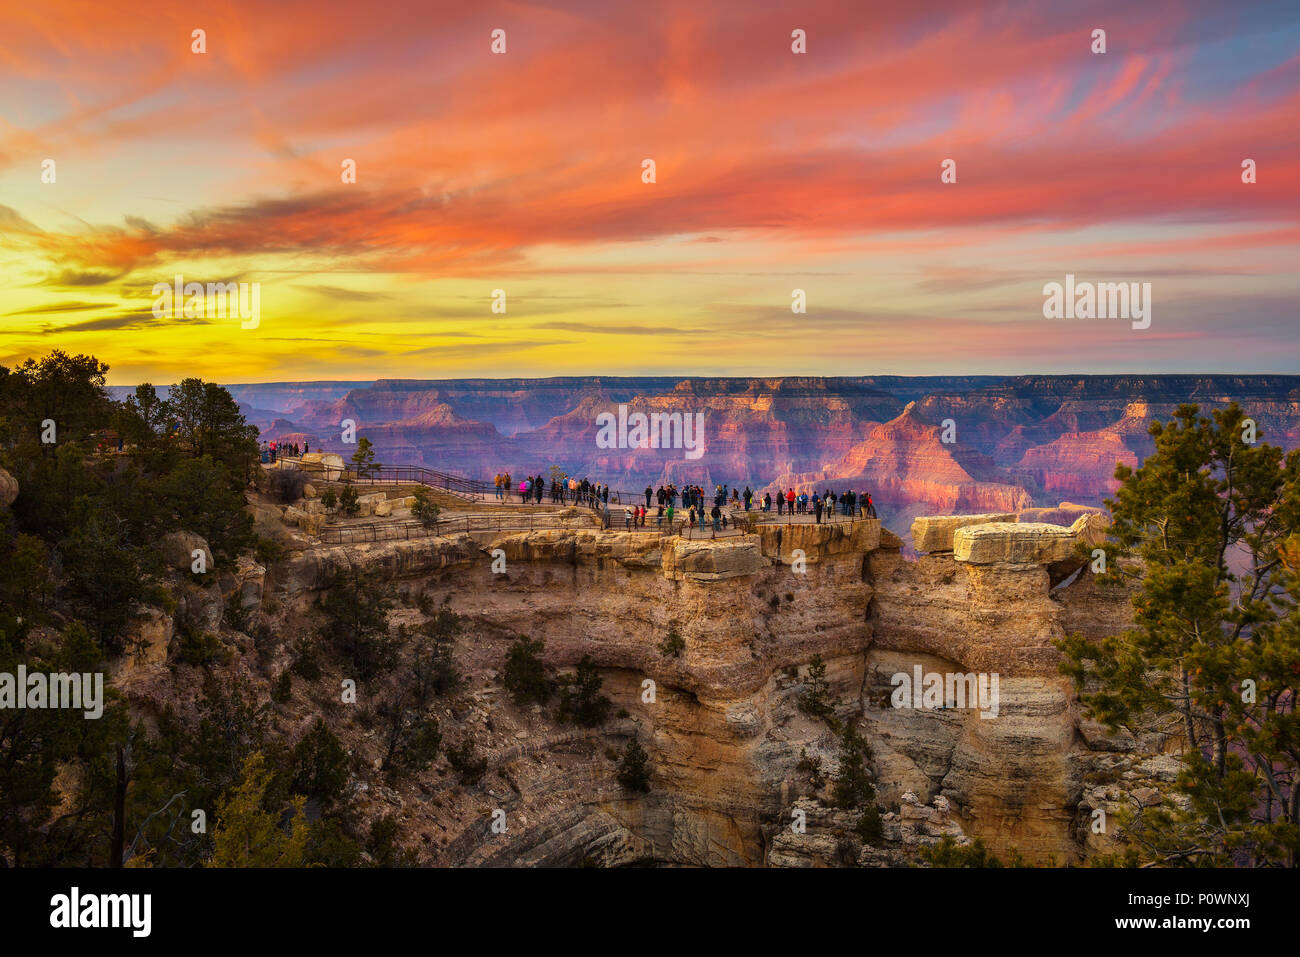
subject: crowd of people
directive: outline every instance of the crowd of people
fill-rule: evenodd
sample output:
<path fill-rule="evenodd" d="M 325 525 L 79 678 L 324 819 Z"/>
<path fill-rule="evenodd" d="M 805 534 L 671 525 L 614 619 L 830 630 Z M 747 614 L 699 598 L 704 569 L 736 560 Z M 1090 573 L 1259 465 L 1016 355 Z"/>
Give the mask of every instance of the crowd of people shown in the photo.
<path fill-rule="evenodd" d="M 544 475 L 528 476 L 518 482 L 516 487 L 513 477 L 509 472 L 497 474 L 494 479 L 494 499 L 506 501 L 514 494 L 518 494 L 521 505 L 531 502 L 539 504 L 549 495 L 549 501 L 554 504 L 571 504 L 595 507 L 608 503 L 611 491 L 607 485 L 566 477 L 546 479 Z"/>
<path fill-rule="evenodd" d="M 817 524 L 836 515 L 847 517 L 876 517 L 874 502 L 868 492 L 826 490 L 821 493 L 797 493 L 791 488 L 784 492 L 764 493 L 761 498 L 748 486 L 742 491 L 725 484 L 717 485 L 710 496 L 701 485 L 687 485 L 680 489 L 672 483 L 655 488 L 648 484 L 644 490 L 644 503 L 621 503 L 615 493 L 615 504 L 624 504 L 624 524 L 626 528 L 645 528 L 653 508 L 655 528 L 662 528 L 666 519 L 670 528 L 680 512 L 688 528 L 712 526 L 715 532 L 729 528 L 729 513 L 744 511 L 772 512 L 774 506 L 777 515 L 808 514 Z M 584 505 L 601 511 L 607 528 L 610 521 L 609 507 L 611 491 L 608 485 L 567 477 L 527 476 L 516 484 L 512 475 L 507 471 L 494 477 L 494 498 L 504 501 L 517 492 L 521 504 L 542 502 L 548 496 L 551 503 Z"/>
<path fill-rule="evenodd" d="M 729 506 L 734 510 L 770 512 L 775 504 L 777 514 L 813 514 L 816 521 L 821 521 L 823 515 L 841 514 L 847 517 L 857 516 L 876 517 L 873 501 L 869 493 L 848 491 L 839 493 L 829 490 L 820 493 L 796 493 L 792 488 L 783 493 L 778 491 L 774 499 L 770 492 L 763 495 L 761 499 L 747 486 L 743 492 L 724 484 L 716 486 L 712 496 L 712 504 L 720 509 Z M 644 491 L 646 507 L 650 507 L 653 498 L 662 506 L 675 504 L 677 496 L 681 495 L 683 509 L 693 507 L 703 510 L 706 505 L 706 491 L 698 485 L 688 486 L 679 492 L 673 484 L 655 489 L 648 485 Z"/>
<path fill-rule="evenodd" d="M 296 442 L 288 443 L 277 440 L 262 440 L 260 444 L 260 455 L 262 463 L 274 463 L 280 458 L 285 458 L 289 457 L 296 458 L 309 452 L 309 443 L 304 441 L 301 446 Z"/>

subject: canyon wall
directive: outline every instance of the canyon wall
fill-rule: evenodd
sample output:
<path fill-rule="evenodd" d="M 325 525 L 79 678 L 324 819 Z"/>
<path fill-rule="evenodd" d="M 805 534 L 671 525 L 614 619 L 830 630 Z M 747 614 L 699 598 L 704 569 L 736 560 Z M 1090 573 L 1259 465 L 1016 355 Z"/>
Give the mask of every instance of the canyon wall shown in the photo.
<path fill-rule="evenodd" d="M 349 389 L 337 383 L 240 385 L 235 395 L 266 438 L 308 441 L 313 448 L 352 454 L 341 441 L 341 422 L 350 418 L 375 445 L 380 463 L 422 464 L 480 479 L 508 470 L 515 475 L 547 473 L 551 466 L 631 492 L 667 482 L 806 491 L 870 491 L 885 522 L 905 530 L 916 515 L 1014 510 L 1054 505 L 1064 499 L 1098 507 L 1115 490 L 1115 465 L 1137 465 L 1153 449 L 1147 429 L 1155 419 L 1168 419 L 1181 403 L 1197 403 L 1204 413 L 1236 400 L 1257 422 L 1264 439 L 1287 449 L 1300 446 L 1300 379 L 1293 376 L 1106 375 L 991 377 L 772 377 L 688 379 L 665 377 L 565 377 L 531 380 L 383 380 Z M 630 412 L 675 412 L 704 415 L 704 451 L 690 458 L 680 449 L 598 447 L 596 417 L 622 405 Z"/>
<path fill-rule="evenodd" d="M 762 525 L 755 534 L 709 541 L 575 529 L 300 549 L 267 573 L 260 587 L 290 629 L 349 567 L 375 568 L 399 586 L 407 609 L 422 595 L 443 602 L 467 622 L 467 638 L 457 643 L 457 663 L 473 679 L 467 697 L 448 711 L 445 725 L 489 744 L 492 784 L 476 789 L 453 785 L 436 776 L 382 793 L 432 865 L 599 864 L 603 865 L 798 866 L 906 863 L 941 834 L 983 838 L 996 853 L 1018 852 L 1030 861 L 1067 863 L 1106 845 L 1086 834 L 1086 814 L 1099 803 L 1122 804 L 1134 779 L 1150 784 L 1162 742 L 1114 739 L 1082 721 L 1051 641 L 1072 630 L 1098 635 L 1128 619 L 1128 594 L 1100 588 L 1062 546 L 1077 536 L 1063 526 L 976 523 L 929 540 L 938 547 L 915 562 L 903 559 L 900 540 L 873 520 L 847 525 Z M 872 749 L 871 765 L 885 815 L 885 839 L 875 848 L 853 843 L 850 816 L 826 806 L 826 788 L 808 781 L 800 763 L 815 759 L 831 774 L 839 744 L 826 722 L 800 710 L 813 658 L 823 661 L 838 720 L 856 724 Z M 598 666 L 615 712 L 608 725 L 591 731 L 556 722 L 545 708 L 516 706 L 500 686 L 499 672 L 509 644 L 518 634 L 544 640 L 546 664 L 564 671 L 588 655 Z M 997 674 L 996 718 L 973 707 L 897 708 L 890 700 L 896 674 L 911 675 L 918 665 L 923 672 Z M 634 732 L 649 752 L 653 771 L 650 794 L 631 794 L 617 784 L 614 757 Z M 670 629 L 686 640 L 679 657 L 659 648 Z M 798 835 L 788 825 L 799 808 L 813 824 Z M 491 571 L 494 548 L 507 557 L 503 575 Z M 505 812 L 506 832 L 491 831 L 492 812 Z M 951 540 L 980 530 L 978 548 Z M 1098 790 L 1099 760 L 1109 785 Z"/>

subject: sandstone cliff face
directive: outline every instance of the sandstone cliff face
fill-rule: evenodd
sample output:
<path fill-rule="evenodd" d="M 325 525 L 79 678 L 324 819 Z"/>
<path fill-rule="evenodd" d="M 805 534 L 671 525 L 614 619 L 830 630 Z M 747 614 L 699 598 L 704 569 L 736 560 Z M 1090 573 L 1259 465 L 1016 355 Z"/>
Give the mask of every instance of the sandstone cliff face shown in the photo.
<path fill-rule="evenodd" d="M 1131 620 L 1127 592 L 1100 587 L 1084 567 L 1067 579 L 1057 569 L 1066 550 L 1098 530 L 1087 513 L 1070 526 L 988 521 L 923 522 L 948 546 L 910 562 L 882 523 L 759 525 L 752 534 L 707 541 L 581 528 L 461 535 L 323 548 L 285 529 L 286 557 L 267 568 L 247 560 L 220 570 L 205 588 L 185 578 L 188 557 L 207 546 L 192 535 L 175 536 L 177 618 L 197 624 L 240 652 L 228 668 L 251 674 L 258 658 L 313 632 L 316 600 L 352 569 L 375 570 L 394 584 L 401 598 L 390 626 L 422 621 L 421 601 L 447 606 L 467 623 L 454 654 L 469 685 L 438 714 L 446 740 L 473 740 L 489 762 L 481 785 L 461 785 L 444 762 L 396 788 L 362 774 L 351 795 L 364 817 L 397 814 L 405 841 L 428 864 L 471 866 L 682 864 L 708 866 L 887 866 L 915 862 L 918 848 L 943 837 L 983 838 L 996 854 L 1018 851 L 1031 861 L 1067 863 L 1109 846 L 1088 828 L 1092 812 L 1150 799 L 1172 779 L 1176 728 L 1133 736 L 1109 733 L 1082 719 L 1052 641 L 1074 631 L 1095 637 L 1121 630 Z M 548 708 L 515 706 L 499 681 L 506 650 L 518 634 L 544 640 L 546 665 L 563 672 L 590 655 L 614 704 L 609 723 L 592 731 L 559 723 Z M 838 739 L 827 724 L 800 709 L 815 656 L 824 663 L 835 717 L 858 727 L 872 751 L 870 764 L 884 815 L 883 841 L 869 848 L 853 835 L 856 814 L 827 807 L 828 785 L 810 780 L 803 763 L 820 761 L 828 780 L 838 761 Z M 174 699 L 178 692 L 165 662 L 175 653 L 173 618 L 157 608 L 140 609 L 130 658 L 115 675 L 115 685 L 136 700 Z M 901 705 L 894 694 L 917 673 L 973 677 L 996 697 L 928 701 L 921 693 Z M 616 780 L 616 758 L 632 733 L 646 746 L 652 765 L 651 793 L 629 794 Z M 262 615 L 281 646 L 269 650 L 221 623 L 232 615 Z M 307 727 L 340 676 L 326 675 L 319 689 L 294 687 L 299 724 Z M 348 747 L 366 754 L 372 732 L 345 731 Z M 275 507 L 256 506 L 259 530 L 283 521 Z M 678 655 L 660 647 L 671 629 L 686 641 Z M 489 828 L 497 810 L 509 821 L 504 834 Z M 794 811 L 804 812 L 806 830 L 791 829 Z"/>
<path fill-rule="evenodd" d="M 803 866 L 900 863 L 944 833 L 983 838 L 997 854 L 1016 850 L 1032 861 L 1065 863 L 1103 846 L 1084 826 L 1091 808 L 1127 801 L 1134 780 L 1159 783 L 1148 762 L 1169 739 L 1137 741 L 1109 736 L 1081 720 L 1052 642 L 1072 630 L 1096 635 L 1127 622 L 1128 594 L 1097 588 L 1086 570 L 1055 590 L 1049 567 L 1074 531 L 1056 526 L 977 524 L 956 529 L 999 543 L 965 555 L 947 551 L 908 562 L 878 521 L 848 525 L 761 526 L 751 536 L 694 542 L 637 533 L 566 529 L 303 549 L 267 572 L 260 586 L 290 617 L 306 615 L 316 597 L 352 565 L 382 570 L 411 602 L 420 594 L 437 596 L 467 621 L 472 638 L 457 645 L 458 664 L 474 679 L 473 705 L 457 719 L 466 733 L 491 741 L 489 784 L 477 789 L 430 783 L 384 796 L 422 843 L 429 864 L 475 865 L 671 863 L 675 864 Z M 876 849 L 854 844 L 851 815 L 818 807 L 806 834 L 789 831 L 792 810 L 817 796 L 797 770 L 801 757 L 817 757 L 833 772 L 838 742 L 828 727 L 799 709 L 812 657 L 822 658 L 839 719 L 856 722 L 873 750 L 872 768 L 886 817 L 885 841 Z M 563 671 L 588 654 L 599 667 L 618 716 L 595 732 L 556 724 L 542 709 L 518 710 L 496 680 L 509 642 L 520 633 L 545 640 L 547 664 Z M 995 718 L 976 708 L 894 707 L 895 676 L 915 673 L 998 675 Z M 613 757 L 633 732 L 652 755 L 652 792 L 627 794 L 616 782 Z M 686 640 L 676 658 L 658 647 L 672 627 Z M 504 835 L 488 830 L 489 815 L 499 808 L 511 823 Z M 504 575 L 491 570 L 494 548 L 507 556 Z"/>
<path fill-rule="evenodd" d="M 1017 486 L 975 479 L 956 459 L 952 445 L 943 443 L 939 426 L 926 424 L 917 415 L 913 403 L 896 418 L 872 429 L 839 460 L 819 471 L 781 476 L 771 485 L 772 490 L 794 487 L 797 492 L 821 492 L 827 488 L 838 491 L 849 489 L 871 492 L 883 521 L 905 526 L 920 514 L 1011 512 L 1033 505 L 1029 492 Z"/>
<path fill-rule="evenodd" d="M 1120 463 L 1136 468 L 1139 463 L 1138 455 L 1128 447 L 1121 435 L 1112 430 L 1084 433 L 1067 433 L 1046 444 L 1028 449 L 1012 470 L 1016 474 L 1024 475 L 1047 496 L 1095 497 L 1100 493 L 1109 496 L 1119 487 L 1114 475 L 1116 464 Z"/>

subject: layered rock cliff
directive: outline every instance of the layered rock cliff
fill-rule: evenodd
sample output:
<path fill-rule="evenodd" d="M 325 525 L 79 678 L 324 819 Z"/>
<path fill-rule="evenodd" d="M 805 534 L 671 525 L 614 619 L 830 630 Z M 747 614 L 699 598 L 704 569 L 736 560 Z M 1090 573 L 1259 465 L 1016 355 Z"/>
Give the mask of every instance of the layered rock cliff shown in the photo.
<path fill-rule="evenodd" d="M 316 600 L 352 569 L 372 569 L 394 584 L 402 598 L 390 624 L 416 623 L 430 603 L 453 610 L 468 626 L 454 653 L 469 684 L 439 715 L 447 739 L 474 740 L 489 762 L 479 785 L 460 784 L 443 763 L 398 786 L 362 774 L 353 793 L 362 815 L 397 814 L 405 842 L 429 865 L 663 864 L 752 866 L 893 865 L 915 861 L 917 848 L 947 835 L 983 839 L 995 853 L 1016 852 L 1037 863 L 1066 863 L 1107 845 L 1085 827 L 1092 807 L 1122 804 L 1134 788 L 1158 783 L 1166 737 L 1122 741 L 1082 721 L 1052 642 L 1072 630 L 1098 636 L 1128 620 L 1128 594 L 1099 588 L 1072 550 L 1087 529 L 1086 515 L 1074 527 L 1010 523 L 997 514 L 939 526 L 919 537 L 935 549 L 914 562 L 904 559 L 900 540 L 874 521 L 834 525 L 765 525 L 752 534 L 701 542 L 650 534 L 573 529 L 437 537 L 329 548 L 296 534 L 287 538 L 291 552 L 270 567 L 243 566 L 186 599 L 194 612 L 219 622 L 225 605 L 268 617 L 283 643 L 269 665 L 273 672 L 296 639 L 311 633 Z M 606 725 L 590 731 L 559 722 L 549 708 L 515 706 L 499 682 L 507 647 L 518 634 L 544 640 L 546 665 L 564 672 L 588 656 L 598 667 L 614 710 Z M 852 833 L 854 814 L 829 807 L 825 783 L 809 780 L 809 761 L 834 773 L 838 741 L 828 722 L 804 712 L 811 662 L 823 662 L 835 717 L 858 728 L 868 743 L 885 833 L 869 846 Z M 166 695 L 165 658 L 172 630 L 155 614 L 141 618 L 141 649 L 119 685 L 142 702 Z M 900 676 L 933 675 L 975 678 L 970 701 L 895 701 Z M 618 785 L 615 758 L 633 733 L 651 754 L 651 792 L 641 796 Z M 295 689 L 293 709 L 304 727 L 337 676 L 327 676 L 317 689 Z M 332 706 L 336 726 L 356 756 L 372 754 L 374 743 Z M 686 642 L 676 656 L 660 645 L 671 630 Z M 508 826 L 498 833 L 490 824 L 499 812 Z"/>
<path fill-rule="evenodd" d="M 401 598 L 389 626 L 417 625 L 434 607 L 451 609 L 467 626 L 454 651 L 467 685 L 438 709 L 445 741 L 472 741 L 488 763 L 478 784 L 461 782 L 444 761 L 398 784 L 378 774 L 375 733 L 336 702 L 340 672 L 295 687 L 280 710 L 291 741 L 323 713 L 353 754 L 352 803 L 361 818 L 396 815 L 403 844 L 428 865 L 891 866 L 917 862 L 918 849 L 947 835 L 1040 863 L 1070 863 L 1109 844 L 1088 828 L 1091 812 L 1149 798 L 1173 772 L 1174 735 L 1113 736 L 1081 719 L 1052 641 L 1071 631 L 1097 636 L 1122 628 L 1129 617 L 1128 593 L 1098 586 L 1074 548 L 1097 532 L 1086 512 L 1070 527 L 1009 521 L 1006 513 L 929 521 L 915 538 L 932 550 L 911 562 L 881 523 L 761 525 L 751 534 L 708 540 L 575 528 L 455 535 L 332 548 L 291 529 L 281 538 L 289 552 L 266 565 L 242 561 L 205 588 L 182 580 L 177 615 L 219 632 L 236 657 L 225 667 L 255 687 L 287 667 L 291 648 L 319 628 L 317 601 L 356 569 L 372 570 L 391 583 Z M 545 641 L 544 663 L 562 673 L 588 657 L 598 669 L 613 708 L 608 722 L 591 730 L 561 722 L 550 707 L 515 705 L 499 677 L 509 644 L 520 634 Z M 803 709 L 815 661 L 823 663 L 833 721 L 857 727 L 871 751 L 869 765 L 883 816 L 881 837 L 866 844 L 853 830 L 857 812 L 836 810 L 827 798 L 840 753 L 831 722 Z M 183 697 L 193 669 L 169 669 L 178 629 L 162 609 L 145 609 L 137 622 L 136 653 L 114 676 L 117 687 L 146 712 Z M 651 791 L 643 795 L 620 786 L 616 759 L 633 733 L 651 755 Z M 262 620 L 257 642 L 222 621 Z M 921 694 L 921 677 L 940 676 L 938 698 Z M 916 696 L 900 704 L 897 690 L 916 676 Z M 182 536 L 174 543 L 177 557 L 203 545 Z M 677 653 L 662 644 L 670 631 L 685 640 Z M 274 510 L 261 509 L 259 528 L 278 521 Z"/>

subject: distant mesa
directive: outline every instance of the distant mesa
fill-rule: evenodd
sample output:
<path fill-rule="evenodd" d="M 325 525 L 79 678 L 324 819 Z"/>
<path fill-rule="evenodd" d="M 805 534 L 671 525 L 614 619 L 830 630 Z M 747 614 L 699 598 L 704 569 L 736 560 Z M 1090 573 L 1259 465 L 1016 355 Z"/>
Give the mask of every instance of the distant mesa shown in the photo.
<path fill-rule="evenodd" d="M 1147 427 L 1191 400 L 1207 411 L 1237 400 L 1257 422 L 1263 439 L 1286 449 L 1300 447 L 1300 376 L 1183 375 L 744 377 L 720 378 L 575 376 L 532 379 L 381 380 L 371 383 L 300 383 L 242 384 L 231 389 L 267 439 L 306 442 L 314 450 L 350 457 L 356 446 L 342 444 L 342 421 L 352 419 L 373 444 L 380 463 L 419 465 L 472 478 L 549 474 L 550 466 L 630 492 L 668 483 L 749 488 L 758 493 L 793 488 L 798 492 L 869 492 L 885 525 L 906 530 L 917 516 L 1016 513 L 1022 520 L 1069 526 L 1083 509 L 1099 510 L 1116 487 L 1115 464 L 1137 465 L 1154 449 Z M 703 413 L 705 454 L 693 462 L 672 449 L 598 449 L 596 417 L 621 405 L 643 412 Z M 946 419 L 954 424 L 955 440 L 943 442 Z"/>

